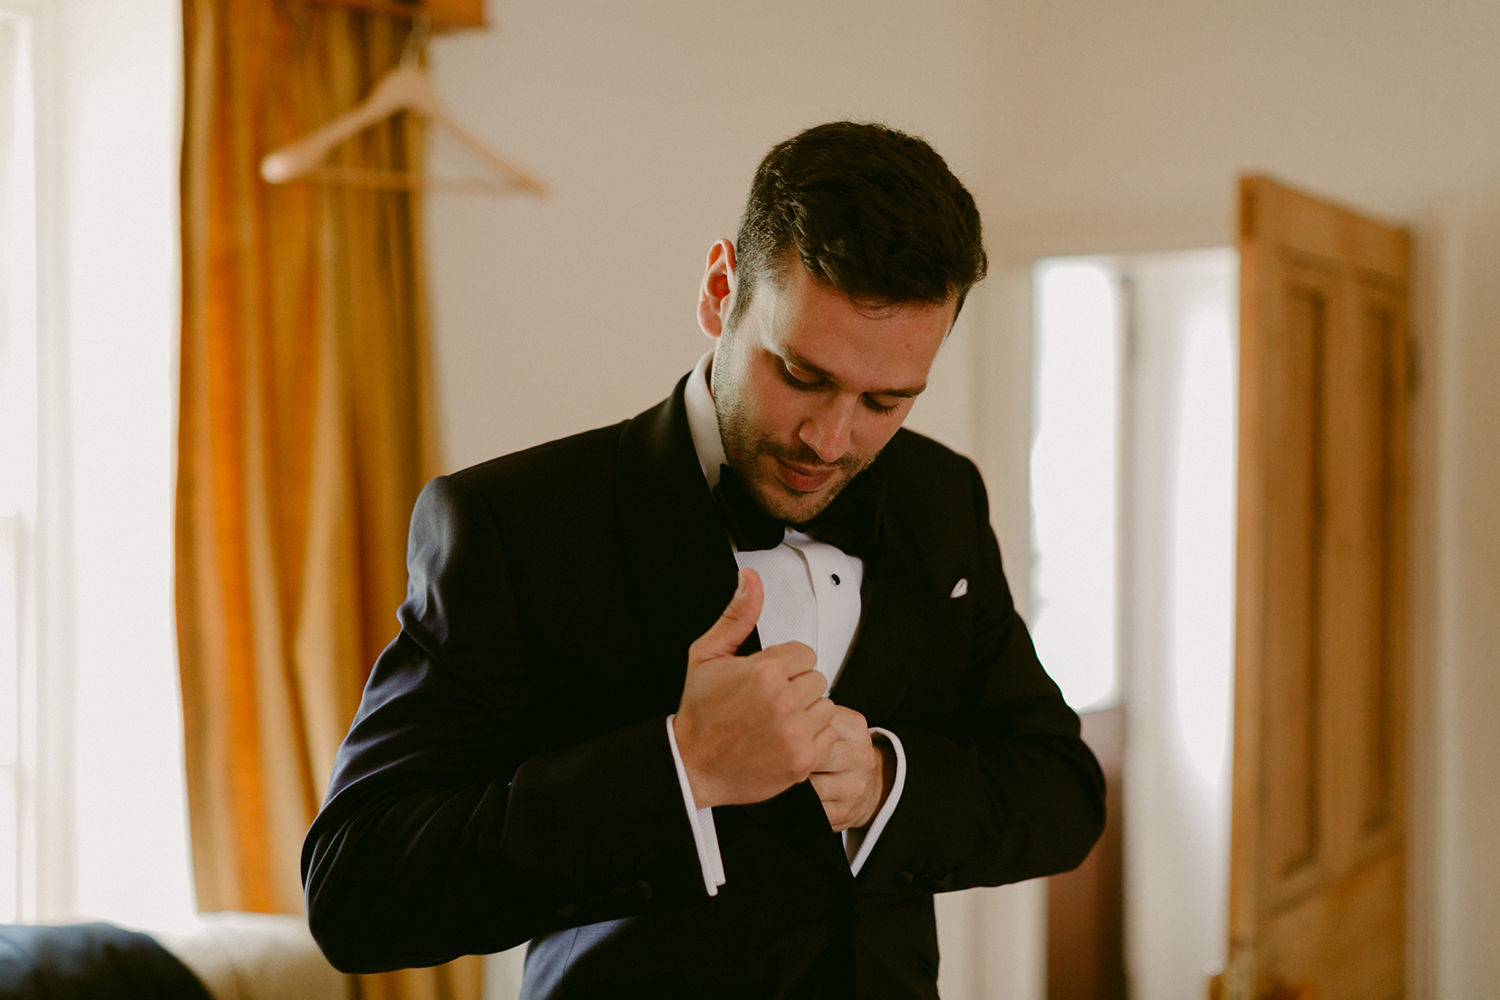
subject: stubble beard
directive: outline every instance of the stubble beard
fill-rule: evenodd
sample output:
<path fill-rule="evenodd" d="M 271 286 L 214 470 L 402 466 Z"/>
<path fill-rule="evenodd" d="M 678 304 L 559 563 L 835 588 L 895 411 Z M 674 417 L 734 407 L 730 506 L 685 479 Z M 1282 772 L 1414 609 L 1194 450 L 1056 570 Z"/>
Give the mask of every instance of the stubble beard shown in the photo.
<path fill-rule="evenodd" d="M 769 471 L 761 460 L 765 455 L 806 466 L 828 467 L 811 448 L 800 442 L 793 448 L 771 436 L 759 433 L 755 430 L 741 385 L 732 378 L 721 377 L 729 366 L 716 372 L 713 393 L 718 424 L 727 462 L 764 512 L 789 524 L 803 524 L 813 519 L 875 458 L 847 454 L 831 464 L 837 471 L 829 483 L 815 493 L 801 494 L 792 491 Z"/>

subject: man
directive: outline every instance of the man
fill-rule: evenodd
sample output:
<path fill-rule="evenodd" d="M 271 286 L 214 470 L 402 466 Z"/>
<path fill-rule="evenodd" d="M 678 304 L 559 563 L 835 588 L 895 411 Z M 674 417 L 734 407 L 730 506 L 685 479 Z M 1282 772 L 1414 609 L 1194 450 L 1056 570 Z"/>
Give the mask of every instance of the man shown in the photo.
<path fill-rule="evenodd" d="M 970 461 L 900 427 L 985 260 L 974 201 L 927 143 L 880 126 L 834 122 L 780 143 L 760 165 L 737 239 L 712 246 L 698 300 L 699 325 L 718 345 L 663 403 L 629 421 L 504 457 L 428 484 L 413 514 L 401 632 L 377 662 L 302 857 L 311 928 L 335 966 L 373 972 L 530 943 L 525 997 L 935 997 L 938 959 L 932 893 L 1016 881 L 1077 866 L 1103 827 L 1103 778 L 1012 606 L 979 475 Z"/>

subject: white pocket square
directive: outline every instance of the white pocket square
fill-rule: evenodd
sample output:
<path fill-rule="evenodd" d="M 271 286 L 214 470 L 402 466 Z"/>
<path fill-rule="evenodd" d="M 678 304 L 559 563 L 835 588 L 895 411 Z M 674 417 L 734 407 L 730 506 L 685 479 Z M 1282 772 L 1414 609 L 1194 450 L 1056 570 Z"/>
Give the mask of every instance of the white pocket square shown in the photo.
<path fill-rule="evenodd" d="M 968 583 L 967 578 L 962 578 L 955 584 L 949 598 L 957 598 L 966 595 L 968 591 Z"/>

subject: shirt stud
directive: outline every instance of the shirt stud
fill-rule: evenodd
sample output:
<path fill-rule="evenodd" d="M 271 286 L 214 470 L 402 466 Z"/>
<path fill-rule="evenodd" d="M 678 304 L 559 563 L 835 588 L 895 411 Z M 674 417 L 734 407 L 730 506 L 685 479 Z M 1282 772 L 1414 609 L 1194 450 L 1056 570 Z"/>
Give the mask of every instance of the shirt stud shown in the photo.
<path fill-rule="evenodd" d="M 840 577 L 836 574 L 831 574 L 831 578 L 834 585 L 837 586 L 841 584 Z"/>

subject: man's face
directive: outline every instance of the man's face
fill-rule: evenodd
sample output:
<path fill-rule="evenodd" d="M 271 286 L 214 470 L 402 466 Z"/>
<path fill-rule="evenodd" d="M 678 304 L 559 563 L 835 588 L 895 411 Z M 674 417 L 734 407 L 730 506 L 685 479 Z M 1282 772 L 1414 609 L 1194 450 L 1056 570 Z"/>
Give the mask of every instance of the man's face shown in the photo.
<path fill-rule="evenodd" d="M 733 330 L 727 329 L 733 279 L 733 248 L 721 240 L 720 270 L 727 283 L 714 311 L 722 332 L 713 367 L 712 387 L 727 460 L 765 511 L 789 523 L 803 523 L 817 515 L 855 475 L 872 462 L 903 422 L 917 395 L 925 389 L 931 365 L 953 320 L 955 300 L 939 304 L 907 304 L 875 309 L 856 304 L 839 291 L 818 283 L 791 257 L 780 282 L 763 281 L 755 288 L 749 307 Z M 704 295 L 714 289 L 715 254 L 711 251 Z"/>

